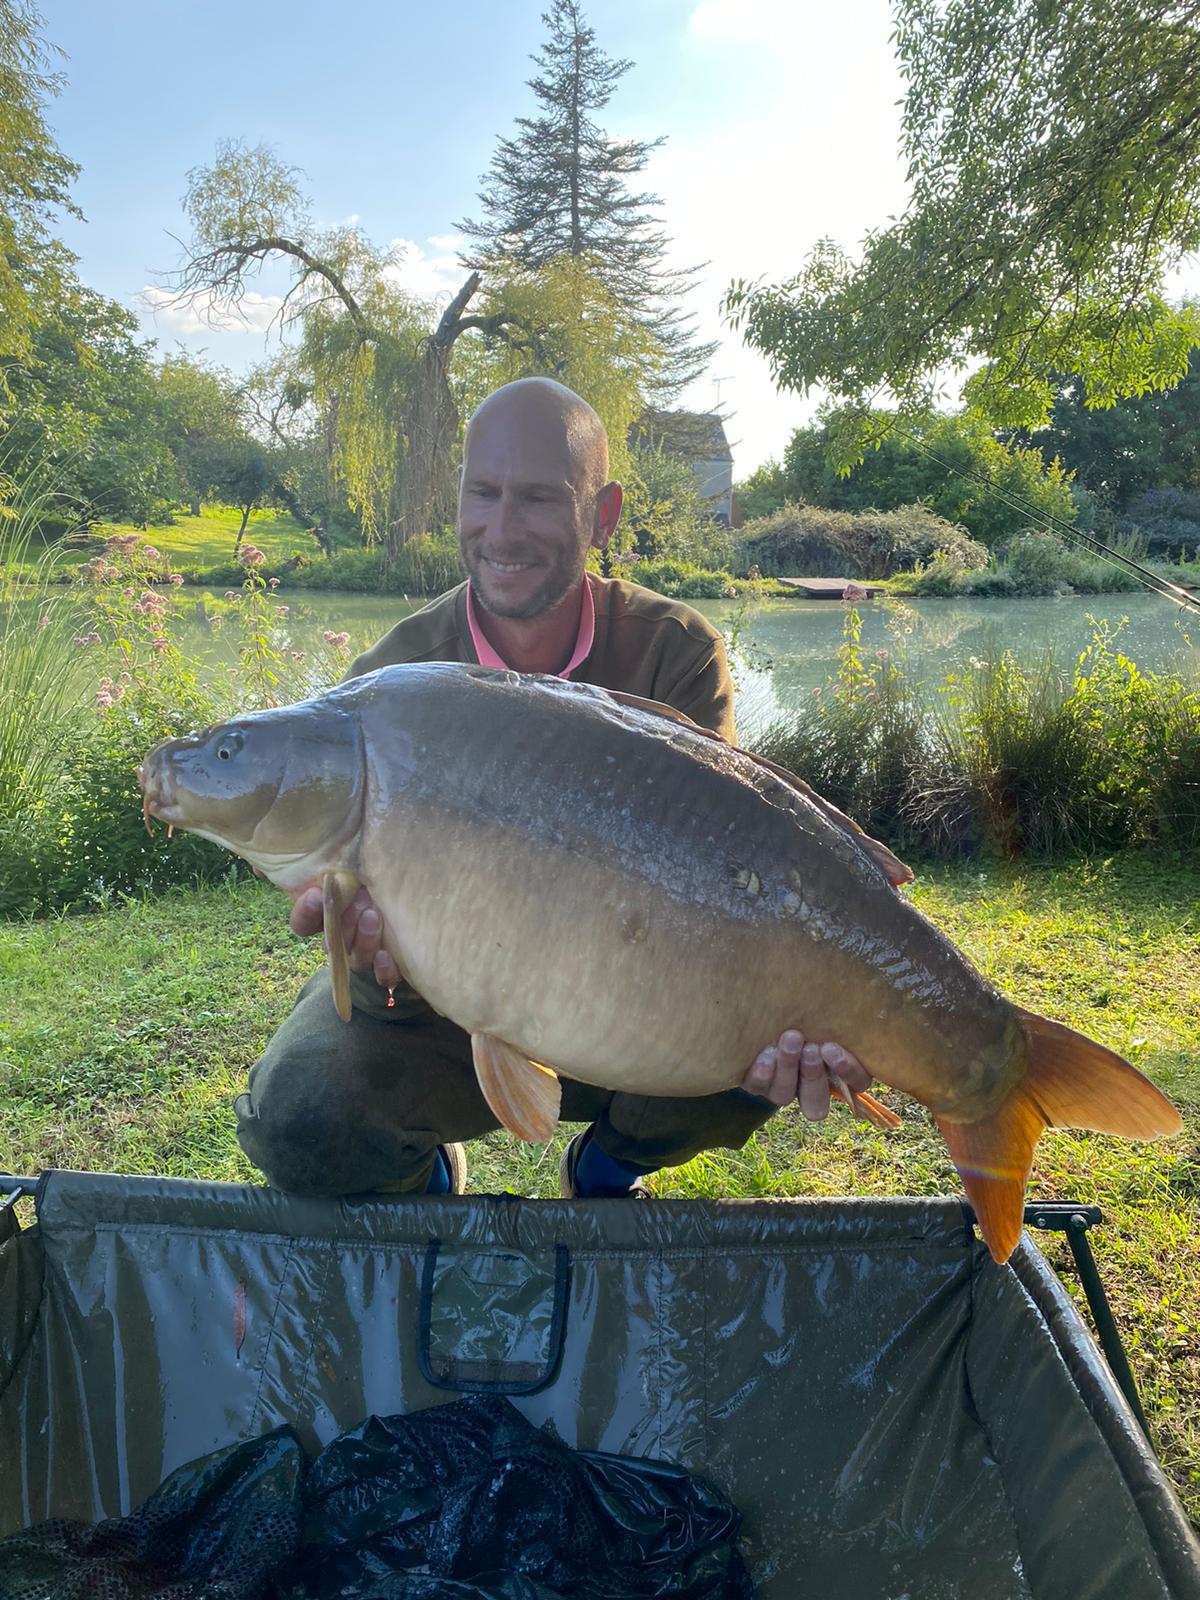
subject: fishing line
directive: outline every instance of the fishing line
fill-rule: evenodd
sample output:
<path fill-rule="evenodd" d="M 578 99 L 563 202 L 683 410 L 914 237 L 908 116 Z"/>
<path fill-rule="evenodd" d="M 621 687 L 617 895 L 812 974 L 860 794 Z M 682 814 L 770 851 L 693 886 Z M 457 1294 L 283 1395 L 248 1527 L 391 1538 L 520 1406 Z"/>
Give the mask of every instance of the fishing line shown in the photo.
<path fill-rule="evenodd" d="M 962 479 L 972 481 L 989 490 L 1003 503 L 1029 517 L 1034 524 L 1044 523 L 1089 551 L 1095 558 L 1121 571 L 1130 572 L 1147 588 L 1181 607 L 1200 612 L 1200 598 L 1089 534 L 1050 513 L 1039 509 L 1018 493 L 995 483 L 974 468 L 960 468 L 942 459 L 919 437 L 893 421 L 888 428 L 914 446 L 943 471 Z M 871 420 L 871 413 L 862 408 L 855 408 L 863 419 Z"/>

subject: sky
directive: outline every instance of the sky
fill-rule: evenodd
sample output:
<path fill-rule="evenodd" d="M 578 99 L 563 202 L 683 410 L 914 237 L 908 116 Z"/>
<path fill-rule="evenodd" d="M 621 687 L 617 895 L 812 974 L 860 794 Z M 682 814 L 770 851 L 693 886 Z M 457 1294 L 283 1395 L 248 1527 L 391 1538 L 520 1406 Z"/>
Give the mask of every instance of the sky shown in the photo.
<path fill-rule="evenodd" d="M 543 35 L 542 0 L 361 0 L 344 7 L 303 0 L 41 0 L 45 37 L 64 52 L 65 89 L 48 111 L 61 148 L 83 168 L 74 193 L 87 221 L 61 226 L 87 283 L 132 309 L 163 352 L 180 346 L 236 371 L 261 358 L 277 335 L 267 329 L 287 282 L 280 269 L 263 275 L 242 307 L 246 326 L 214 328 L 168 302 L 166 284 L 188 229 L 181 205 L 189 169 L 208 164 L 223 138 L 264 144 L 301 172 L 314 219 L 326 225 L 354 221 L 376 244 L 400 247 L 400 280 L 414 292 L 447 300 L 463 282 L 457 225 L 478 213 L 477 192 L 498 139 L 537 103 L 526 82 Z M 666 140 L 650 159 L 645 186 L 658 194 L 675 265 L 707 263 L 689 300 L 703 335 L 722 339 L 714 363 L 681 403 L 725 410 L 737 478 L 782 450 L 794 427 L 811 417 L 817 398 L 777 392 L 765 361 L 720 322 L 719 299 L 733 278 L 786 278 L 822 236 L 850 249 L 903 208 L 905 187 L 898 146 L 900 79 L 892 54 L 888 0 L 585 0 L 585 14 L 606 54 L 635 62 L 599 120 L 612 137 Z"/>

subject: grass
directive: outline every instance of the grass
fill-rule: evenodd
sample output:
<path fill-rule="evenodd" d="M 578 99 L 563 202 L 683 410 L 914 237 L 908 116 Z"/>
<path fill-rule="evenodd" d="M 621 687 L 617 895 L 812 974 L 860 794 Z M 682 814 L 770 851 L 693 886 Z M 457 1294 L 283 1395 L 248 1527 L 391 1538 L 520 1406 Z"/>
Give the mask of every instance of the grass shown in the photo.
<path fill-rule="evenodd" d="M 173 568 L 213 566 L 230 562 L 242 512 L 237 508 L 208 505 L 194 518 L 184 510 L 177 511 L 173 522 L 144 529 L 129 523 L 97 523 L 87 541 L 72 538 L 52 551 L 56 569 L 82 564 L 102 549 L 104 541 L 116 535 L 134 534 L 167 555 Z M 312 557 L 320 554 L 314 538 L 288 513 L 271 509 L 252 512 L 244 536 L 259 546 L 273 563 L 282 561 L 297 553 Z M 14 570 L 29 570 L 37 563 L 32 548 L 23 562 L 12 562 Z"/>
<path fill-rule="evenodd" d="M 1133 1059 L 1182 1107 L 1188 1128 L 1177 1140 L 1146 1146 L 1075 1132 L 1048 1134 L 1038 1147 L 1030 1194 L 1100 1204 L 1106 1217 L 1093 1242 L 1164 1465 L 1194 1516 L 1200 1518 L 1200 989 L 1200 865 L 1130 853 L 1060 867 L 931 867 L 920 874 L 913 897 L 1009 995 L 1075 1026 Z M 289 936 L 283 898 L 263 883 L 245 883 L 133 901 L 103 913 L 0 926 L 0 977 L 6 1002 L 0 1025 L 0 1169 L 30 1172 L 49 1165 L 235 1180 L 256 1179 L 235 1141 L 229 1101 L 321 953 Z M 780 1115 L 741 1153 L 710 1153 L 655 1179 L 658 1194 L 671 1196 L 930 1195 L 959 1192 L 945 1149 L 923 1109 L 887 1092 L 906 1120 L 896 1135 L 882 1135 L 835 1112 L 825 1125 L 809 1125 L 794 1113 Z M 523 1147 L 499 1132 L 470 1148 L 471 1189 L 553 1196 L 564 1133 L 546 1147 Z M 1046 1234 L 1038 1242 L 1075 1292 L 1065 1241 Z"/>

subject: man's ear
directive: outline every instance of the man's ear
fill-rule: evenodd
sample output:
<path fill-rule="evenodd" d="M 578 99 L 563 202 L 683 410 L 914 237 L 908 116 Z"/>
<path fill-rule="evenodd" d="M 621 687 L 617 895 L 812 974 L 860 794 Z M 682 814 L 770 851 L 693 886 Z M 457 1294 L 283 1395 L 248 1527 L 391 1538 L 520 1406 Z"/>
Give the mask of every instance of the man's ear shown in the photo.
<path fill-rule="evenodd" d="M 613 481 L 607 484 L 597 495 L 593 534 L 591 541 L 592 547 L 603 550 L 607 547 L 619 523 L 623 505 L 623 488 L 618 482 Z"/>

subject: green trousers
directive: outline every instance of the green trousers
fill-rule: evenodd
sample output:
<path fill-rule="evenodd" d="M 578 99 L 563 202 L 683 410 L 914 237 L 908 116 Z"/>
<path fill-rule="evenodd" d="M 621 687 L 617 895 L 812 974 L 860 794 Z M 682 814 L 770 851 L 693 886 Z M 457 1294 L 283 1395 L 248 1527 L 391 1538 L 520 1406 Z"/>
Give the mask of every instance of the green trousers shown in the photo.
<path fill-rule="evenodd" d="M 430 1178 L 436 1145 L 475 1138 L 500 1126 L 477 1088 L 468 1033 L 430 1009 L 411 989 L 389 1011 L 384 992 L 370 977 L 352 975 L 353 1017 L 345 1024 L 336 1015 L 326 966 L 306 982 L 293 1009 L 250 1072 L 248 1090 L 235 1100 L 240 1146 L 274 1187 L 302 1195 L 329 1196 L 388 1191 L 420 1192 Z M 595 1124 L 595 1141 L 609 1156 L 647 1168 L 683 1164 L 704 1148 L 739 1148 L 776 1108 L 768 1101 L 738 1089 L 700 1098 L 658 1098 L 611 1092 L 563 1078 L 562 1120 Z"/>

